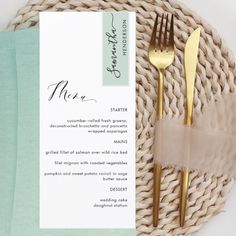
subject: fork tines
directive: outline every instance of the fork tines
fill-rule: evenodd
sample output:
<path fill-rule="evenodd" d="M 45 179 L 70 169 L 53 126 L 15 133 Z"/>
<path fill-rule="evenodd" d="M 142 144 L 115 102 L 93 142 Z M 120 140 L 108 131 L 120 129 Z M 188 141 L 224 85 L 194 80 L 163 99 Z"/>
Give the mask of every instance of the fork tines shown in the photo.
<path fill-rule="evenodd" d="M 173 17 L 172 13 L 170 17 L 169 14 L 166 14 L 165 16 L 164 12 L 161 17 L 160 27 L 159 30 L 159 34 L 157 38 L 157 31 L 159 15 L 157 14 L 155 21 L 151 38 L 149 50 L 151 47 L 152 49 L 155 48 L 155 50 L 166 50 L 173 49 L 174 47 L 174 15 Z M 170 23 L 169 22 L 169 17 L 171 18 Z"/>

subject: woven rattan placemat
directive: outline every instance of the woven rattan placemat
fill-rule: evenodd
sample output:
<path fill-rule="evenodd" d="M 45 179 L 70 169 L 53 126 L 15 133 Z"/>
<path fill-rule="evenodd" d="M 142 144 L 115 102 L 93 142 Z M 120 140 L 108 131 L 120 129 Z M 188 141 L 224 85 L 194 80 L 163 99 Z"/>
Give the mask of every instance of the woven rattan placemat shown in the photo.
<path fill-rule="evenodd" d="M 154 67 L 149 64 L 147 57 L 147 50 L 154 20 L 158 11 L 159 15 L 164 12 L 175 14 L 175 30 L 176 54 L 174 64 L 167 69 L 165 83 L 165 114 L 169 117 L 178 117 L 183 115 L 184 109 L 184 99 L 185 83 L 183 63 L 183 50 L 188 36 L 197 26 L 201 26 L 201 35 L 199 57 L 195 90 L 194 104 L 196 113 L 201 113 L 203 106 L 211 100 L 217 99 L 223 95 L 235 91 L 236 79 L 236 66 L 232 57 L 221 38 L 214 29 L 201 18 L 182 4 L 175 0 L 148 0 L 144 1 L 138 0 L 31 0 L 26 6 L 19 10 L 16 17 L 10 22 L 8 30 L 14 30 L 38 25 L 38 12 L 43 11 L 118 11 L 125 10 L 137 12 L 137 62 L 136 89 L 137 93 L 136 100 L 137 104 L 136 115 L 137 139 L 137 185 L 136 189 L 137 195 L 137 235 L 169 236 L 182 235 L 190 235 L 201 228 L 202 224 L 221 211 L 227 195 L 232 186 L 234 181 L 226 176 L 216 177 L 208 174 L 202 175 L 196 172 L 191 173 L 190 181 L 188 209 L 185 228 L 179 228 L 178 214 L 180 177 L 178 172 L 172 168 L 165 169 L 162 176 L 160 222 L 158 230 L 152 227 L 152 188 L 153 148 L 154 128 L 156 119 L 155 106 L 156 101 L 157 73 Z"/>

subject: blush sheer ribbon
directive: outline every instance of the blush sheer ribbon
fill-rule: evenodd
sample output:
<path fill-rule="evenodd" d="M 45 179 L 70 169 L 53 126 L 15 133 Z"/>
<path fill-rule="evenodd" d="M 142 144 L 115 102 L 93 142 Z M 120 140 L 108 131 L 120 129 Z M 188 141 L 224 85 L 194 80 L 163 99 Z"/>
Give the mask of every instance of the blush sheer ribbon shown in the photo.
<path fill-rule="evenodd" d="M 157 122 L 155 131 L 154 152 L 154 160 L 162 163 L 163 167 L 168 166 L 174 166 L 180 169 L 187 167 L 191 170 L 197 170 L 202 173 L 210 173 L 218 176 L 226 174 L 231 177 L 236 177 L 236 94 L 229 94 L 220 100 L 210 104 L 204 109 L 202 114 L 198 116 L 194 115 L 195 118 L 191 127 L 188 127 L 184 125 L 183 119 L 164 119 Z"/>

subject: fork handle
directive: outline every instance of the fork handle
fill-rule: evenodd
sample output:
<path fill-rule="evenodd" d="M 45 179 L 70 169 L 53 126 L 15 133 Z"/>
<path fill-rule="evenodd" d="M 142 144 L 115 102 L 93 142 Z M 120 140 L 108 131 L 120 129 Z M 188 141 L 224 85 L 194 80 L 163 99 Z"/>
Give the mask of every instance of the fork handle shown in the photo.
<path fill-rule="evenodd" d="M 163 69 L 159 69 L 158 72 L 159 72 L 158 85 L 158 90 L 157 97 L 158 95 L 157 102 L 157 116 L 158 120 L 161 120 L 163 117 L 163 109 L 164 93 L 164 71 Z"/>
<path fill-rule="evenodd" d="M 162 168 L 161 164 L 158 160 L 154 160 L 154 171 L 153 175 L 154 180 L 153 185 L 153 226 L 156 227 L 158 226 L 159 220 L 160 195 L 161 185 L 161 178 Z M 156 112 L 157 110 L 157 116 L 158 120 L 161 120 L 163 117 L 163 111 L 164 85 L 164 70 L 159 69 L 158 87 L 157 96 L 157 107 Z M 155 156 L 154 159 L 156 158 Z"/>
<path fill-rule="evenodd" d="M 159 161 L 154 163 L 153 178 L 154 178 L 153 185 L 153 226 L 156 227 L 158 226 L 159 220 L 159 219 L 160 195 L 161 177 L 162 167 Z"/>

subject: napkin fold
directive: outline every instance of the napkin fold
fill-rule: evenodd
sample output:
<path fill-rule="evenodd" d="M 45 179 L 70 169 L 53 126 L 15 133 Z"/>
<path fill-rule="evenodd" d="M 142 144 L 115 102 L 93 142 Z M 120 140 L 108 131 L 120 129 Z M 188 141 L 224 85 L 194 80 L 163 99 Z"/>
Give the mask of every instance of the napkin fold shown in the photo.
<path fill-rule="evenodd" d="M 12 212 L 14 191 L 15 178 L 16 158 L 16 151 L 17 141 L 16 137 L 17 133 L 17 90 L 16 69 L 15 58 L 14 39 L 11 33 L 0 33 L 0 86 L 1 90 L 0 95 L 0 160 L 0 229 L 0 235 L 4 236 L 10 234 L 10 224 L 12 216 Z"/>
<path fill-rule="evenodd" d="M 90 236 L 135 236 L 135 229 L 103 229 L 99 230 L 95 229 L 40 229 L 39 226 L 39 125 L 39 33 L 38 29 L 28 29 L 9 33 L 0 33 L 0 83 L 1 87 L 0 100 L 0 129 L 1 133 L 0 140 L 1 149 L 0 160 L 0 235 L 5 236 Z"/>

